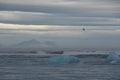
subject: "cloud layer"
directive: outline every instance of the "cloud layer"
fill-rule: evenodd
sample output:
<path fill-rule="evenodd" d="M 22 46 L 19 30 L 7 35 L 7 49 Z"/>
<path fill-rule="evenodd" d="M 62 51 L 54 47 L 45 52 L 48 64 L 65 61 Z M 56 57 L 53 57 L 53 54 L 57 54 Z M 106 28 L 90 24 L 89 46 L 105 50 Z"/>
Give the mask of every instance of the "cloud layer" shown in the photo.
<path fill-rule="evenodd" d="M 120 33 L 120 0 L 35 0 L 37 1 L 31 0 L 23 0 L 25 1 L 17 0 L 0 0 L 0 43 L 7 44 L 11 44 L 18 43 L 18 42 L 30 39 L 37 39 L 43 41 L 49 41 L 57 42 L 60 46 L 67 47 L 75 48 L 82 47 L 84 48 L 89 47 L 94 47 L 92 48 L 100 47 L 104 48 L 105 47 L 115 47 L 113 48 L 119 47 L 120 39 L 119 37 Z M 83 26 L 86 30 L 84 33 L 82 30 Z"/>
<path fill-rule="evenodd" d="M 0 3 L 0 22 L 6 23 L 21 24 L 25 24 L 50 25 L 72 25 L 76 26 L 81 25 L 85 25 L 90 26 L 88 25 L 94 26 L 99 25 L 108 26 L 112 25 L 116 26 L 120 25 L 119 23 L 120 21 L 120 9 L 119 11 L 120 6 L 119 5 L 120 1 L 118 0 L 113 0 L 115 1 L 109 0 L 73 0 L 75 1 L 69 0 L 49 0 L 45 1 L 41 0 L 36 1 L 30 0 L 24 0 L 24 2 L 19 0 L 15 0 L 9 1 L 1 0 Z"/>

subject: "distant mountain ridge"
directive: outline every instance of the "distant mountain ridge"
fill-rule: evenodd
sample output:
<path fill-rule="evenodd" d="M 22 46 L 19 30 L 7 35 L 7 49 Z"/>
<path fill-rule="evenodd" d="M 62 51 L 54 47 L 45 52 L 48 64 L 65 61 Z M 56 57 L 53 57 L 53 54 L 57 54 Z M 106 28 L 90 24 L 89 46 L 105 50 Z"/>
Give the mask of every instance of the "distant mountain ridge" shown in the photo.
<path fill-rule="evenodd" d="M 42 42 L 39 41 L 35 39 L 31 39 L 33 40 L 29 40 L 21 42 L 13 46 L 17 48 L 22 48 L 27 49 L 25 48 L 32 49 L 38 49 L 51 48 L 55 46 L 55 43 L 50 41 Z"/>
<path fill-rule="evenodd" d="M 16 46 L 22 46 L 20 47 L 26 46 L 30 46 L 39 45 L 40 43 L 41 42 L 34 39 L 25 41 L 22 42 L 17 44 Z"/>

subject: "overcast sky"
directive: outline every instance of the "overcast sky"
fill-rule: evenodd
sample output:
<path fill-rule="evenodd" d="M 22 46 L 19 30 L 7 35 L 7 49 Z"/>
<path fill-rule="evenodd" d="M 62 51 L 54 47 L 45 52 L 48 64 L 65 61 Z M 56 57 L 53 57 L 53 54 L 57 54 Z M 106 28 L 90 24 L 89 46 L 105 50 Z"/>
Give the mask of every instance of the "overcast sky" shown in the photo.
<path fill-rule="evenodd" d="M 23 0 L 25 1 L 17 0 L 0 0 L 0 44 L 3 45 L 9 45 L 18 43 L 25 40 L 36 39 L 40 41 L 52 41 L 59 45 L 63 46 L 67 48 L 69 47 L 73 48 L 84 47 L 91 47 L 91 46 L 95 48 L 98 47 L 111 47 L 113 48 L 120 47 L 120 0 Z M 82 31 L 83 26 L 85 29 L 86 27 L 86 31 Z"/>

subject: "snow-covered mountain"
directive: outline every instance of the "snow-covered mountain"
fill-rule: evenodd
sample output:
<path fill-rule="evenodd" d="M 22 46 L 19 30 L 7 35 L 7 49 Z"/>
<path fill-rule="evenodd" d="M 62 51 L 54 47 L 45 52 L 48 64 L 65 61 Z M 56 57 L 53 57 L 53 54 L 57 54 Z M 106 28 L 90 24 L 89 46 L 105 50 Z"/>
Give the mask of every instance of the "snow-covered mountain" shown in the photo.
<path fill-rule="evenodd" d="M 36 46 L 40 45 L 40 42 L 34 39 L 26 41 L 24 41 L 20 43 L 16 44 L 16 47 L 25 47 Z"/>
<path fill-rule="evenodd" d="M 24 41 L 13 46 L 17 48 L 31 49 L 41 49 L 50 48 L 54 47 L 54 43 L 52 42 L 46 41 L 48 42 L 41 42 L 35 39 L 30 40 Z"/>

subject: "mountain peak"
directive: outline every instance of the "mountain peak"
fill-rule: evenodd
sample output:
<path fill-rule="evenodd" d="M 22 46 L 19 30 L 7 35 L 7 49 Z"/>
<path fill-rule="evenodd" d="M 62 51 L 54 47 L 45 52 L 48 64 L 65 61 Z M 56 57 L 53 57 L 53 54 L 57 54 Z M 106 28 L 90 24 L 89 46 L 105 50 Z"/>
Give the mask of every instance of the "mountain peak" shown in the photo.
<path fill-rule="evenodd" d="M 41 42 L 35 39 L 31 39 L 31 40 L 24 41 L 20 43 L 19 43 L 13 47 L 20 48 L 26 49 L 27 48 L 34 49 L 37 48 L 35 49 L 41 48 L 43 49 L 46 48 L 44 49 L 48 48 L 52 48 L 54 45 L 54 43 L 50 41 L 49 43 L 49 41 L 45 42 Z"/>
<path fill-rule="evenodd" d="M 35 39 L 31 39 L 33 40 L 24 41 L 16 45 L 19 46 L 31 46 L 40 44 L 41 43 L 37 40 Z"/>

